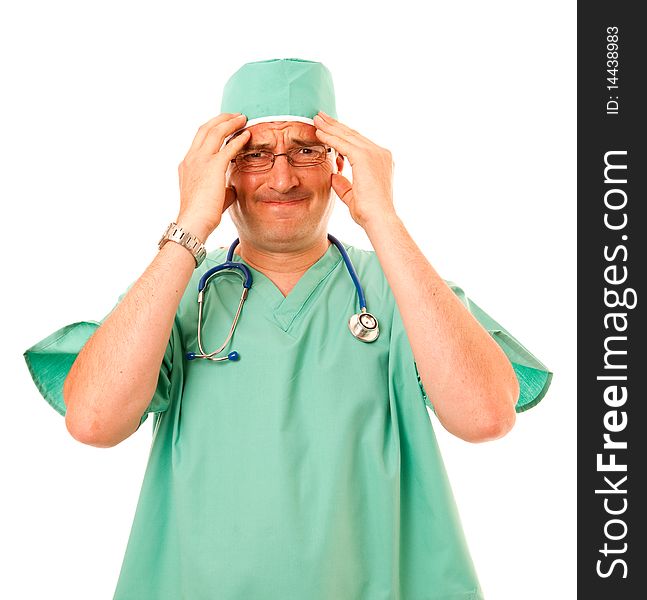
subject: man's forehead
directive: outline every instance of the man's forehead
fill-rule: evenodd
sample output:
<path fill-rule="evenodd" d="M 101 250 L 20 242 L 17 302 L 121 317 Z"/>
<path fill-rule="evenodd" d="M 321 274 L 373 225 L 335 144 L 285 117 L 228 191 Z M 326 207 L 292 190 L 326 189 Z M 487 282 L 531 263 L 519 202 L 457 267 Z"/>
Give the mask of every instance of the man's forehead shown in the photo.
<path fill-rule="evenodd" d="M 264 143 L 274 143 L 280 139 L 284 139 L 288 141 L 300 141 L 304 140 L 311 141 L 318 141 L 315 134 L 316 128 L 312 125 L 300 122 L 282 121 L 276 122 L 267 122 L 255 124 L 247 129 L 251 132 L 249 144 Z"/>

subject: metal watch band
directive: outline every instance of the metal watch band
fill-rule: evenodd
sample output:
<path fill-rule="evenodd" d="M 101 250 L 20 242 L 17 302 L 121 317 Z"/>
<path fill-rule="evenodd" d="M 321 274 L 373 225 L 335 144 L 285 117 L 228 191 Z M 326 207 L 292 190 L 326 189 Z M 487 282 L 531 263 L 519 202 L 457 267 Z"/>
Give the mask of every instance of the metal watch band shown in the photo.
<path fill-rule="evenodd" d="M 171 222 L 160 240 L 158 246 L 160 250 L 167 241 L 173 241 L 184 247 L 192 253 L 196 263 L 196 268 L 201 264 L 206 256 L 206 251 L 204 245 L 198 238 L 175 223 Z"/>

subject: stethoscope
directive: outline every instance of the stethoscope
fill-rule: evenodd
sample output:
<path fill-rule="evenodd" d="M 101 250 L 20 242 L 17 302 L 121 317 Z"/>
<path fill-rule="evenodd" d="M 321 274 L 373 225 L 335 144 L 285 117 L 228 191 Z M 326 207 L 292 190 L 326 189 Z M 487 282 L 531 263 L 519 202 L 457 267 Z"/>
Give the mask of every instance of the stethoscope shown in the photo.
<path fill-rule="evenodd" d="M 252 284 L 252 275 L 249 268 L 240 262 L 233 261 L 234 250 L 239 244 L 238 237 L 229 248 L 225 262 L 206 271 L 201 278 L 198 285 L 198 317 L 197 340 L 200 353 L 188 352 L 185 357 L 189 360 L 193 360 L 197 358 L 207 359 L 213 361 L 239 360 L 240 356 L 235 350 L 225 356 L 217 357 L 216 355 L 222 352 L 231 339 L 238 321 L 242 308 Z M 239 304 L 227 337 L 222 345 L 216 350 L 209 353 L 205 352 L 202 343 L 202 320 L 204 300 L 207 286 L 212 279 L 225 270 L 230 270 L 240 276 L 243 282 L 243 289 Z M 343 246 L 336 238 L 329 234 L 328 238 L 338 249 L 345 263 L 356 289 L 360 306 L 360 313 L 351 316 L 348 323 L 352 335 L 363 342 L 372 342 L 376 340 L 379 334 L 378 322 L 375 316 L 367 311 L 363 291 L 356 273 L 350 259 Z"/>

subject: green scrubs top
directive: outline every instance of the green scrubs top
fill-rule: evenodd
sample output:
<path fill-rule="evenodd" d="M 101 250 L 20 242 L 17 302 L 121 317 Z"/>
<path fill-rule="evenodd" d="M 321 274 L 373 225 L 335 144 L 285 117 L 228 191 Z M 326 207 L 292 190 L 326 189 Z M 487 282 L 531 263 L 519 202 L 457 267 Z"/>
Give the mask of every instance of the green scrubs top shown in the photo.
<path fill-rule="evenodd" d="M 157 389 L 142 421 L 154 412 L 153 443 L 114 598 L 118 600 L 351 600 L 475 600 L 483 597 L 469 553 L 426 405 L 433 408 L 423 389 L 399 311 L 375 253 L 345 245 L 365 292 L 368 308 L 379 319 L 380 335 L 374 343 L 364 343 L 351 336 L 347 319 L 360 310 L 355 289 L 340 254 L 334 245 L 302 276 L 286 298 L 267 276 L 252 268 L 253 284 L 233 338 L 225 351 L 238 350 L 239 362 L 187 361 L 184 353 L 197 350 L 197 282 L 206 270 L 225 261 L 226 249 L 212 251 L 194 275 L 181 301 L 161 368 Z M 78 352 L 99 324 L 85 321 L 64 327 L 24 353 L 35 384 L 54 408 L 64 415 L 62 383 Z M 518 412 L 536 404 L 547 390 L 552 374 L 516 340 L 454 287 L 455 291 L 510 357 L 522 387 Z M 208 287 L 202 336 L 207 352 L 218 347 L 227 335 L 242 291 L 241 277 L 231 273 L 217 276 Z"/>

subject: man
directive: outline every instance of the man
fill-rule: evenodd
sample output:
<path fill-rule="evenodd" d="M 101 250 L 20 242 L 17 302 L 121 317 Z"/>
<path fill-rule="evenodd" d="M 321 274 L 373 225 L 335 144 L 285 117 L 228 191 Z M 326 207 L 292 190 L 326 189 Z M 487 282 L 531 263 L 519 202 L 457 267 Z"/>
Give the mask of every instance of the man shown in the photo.
<path fill-rule="evenodd" d="M 438 276 L 408 234 L 392 205 L 392 155 L 337 120 L 331 75 L 320 62 L 287 59 L 248 63 L 226 85 L 220 115 L 201 126 L 179 170 L 181 197 L 179 214 L 165 235 L 156 258 L 100 326 L 85 322 L 63 328 L 26 352 L 27 363 L 41 392 L 65 417 L 69 432 L 79 441 L 101 447 L 112 447 L 135 432 L 151 411 L 155 416 L 153 445 L 115 596 L 119 599 L 449 599 L 482 599 L 425 405 L 432 408 L 445 428 L 472 443 L 499 438 L 513 427 L 516 413 L 537 403 L 549 386 L 551 373 L 497 323 Z M 225 248 L 214 251 L 202 262 L 201 245 L 216 228 L 228 208 L 240 237 L 229 261 L 248 269 L 253 281 L 243 308 L 237 311 L 242 281 L 230 272 L 205 285 L 200 309 L 195 301 L 207 271 L 226 261 Z M 326 232 L 334 201 L 333 189 L 366 232 L 376 252 L 336 245 Z M 352 335 L 347 320 L 360 309 L 375 314 L 380 328 L 369 320 Z M 343 250 L 351 260 L 364 292 L 365 307 L 350 275 Z M 238 315 L 240 319 L 221 350 L 205 360 Z M 342 174 L 345 156 L 353 169 L 353 184 Z"/>

